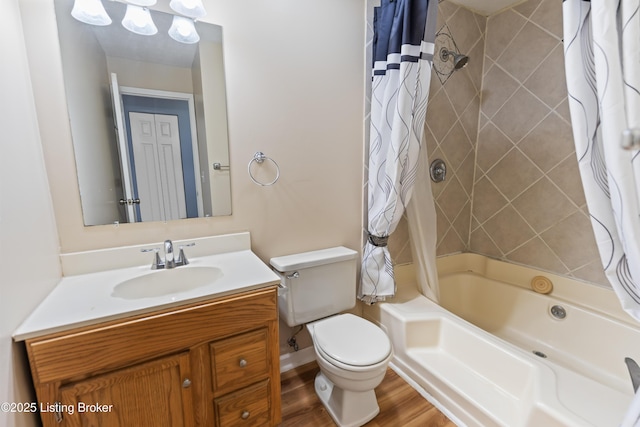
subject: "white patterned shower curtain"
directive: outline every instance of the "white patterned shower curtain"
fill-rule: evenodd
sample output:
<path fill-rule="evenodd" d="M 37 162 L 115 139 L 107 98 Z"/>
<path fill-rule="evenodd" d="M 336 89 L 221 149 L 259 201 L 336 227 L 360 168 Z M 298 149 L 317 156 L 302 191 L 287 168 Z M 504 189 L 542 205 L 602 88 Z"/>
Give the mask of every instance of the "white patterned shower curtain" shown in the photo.
<path fill-rule="evenodd" d="M 590 216 L 605 272 L 625 311 L 640 322 L 640 160 L 638 151 L 628 151 L 621 148 L 622 135 L 625 130 L 640 127 L 640 0 L 595 0 L 590 2 L 582 0 L 566 0 L 563 4 L 565 63 L 571 118 L 579 165 Z M 622 426 L 640 426 L 640 392 L 639 392 Z"/>
<path fill-rule="evenodd" d="M 372 82 L 368 180 L 368 237 L 364 249 L 358 297 L 369 305 L 395 295 L 395 283 L 392 262 L 386 244 L 388 237 L 395 229 L 411 197 L 417 167 L 424 127 L 434 47 L 437 6 L 437 0 L 381 0 L 381 6 L 375 9 L 373 52 L 374 65 Z"/>

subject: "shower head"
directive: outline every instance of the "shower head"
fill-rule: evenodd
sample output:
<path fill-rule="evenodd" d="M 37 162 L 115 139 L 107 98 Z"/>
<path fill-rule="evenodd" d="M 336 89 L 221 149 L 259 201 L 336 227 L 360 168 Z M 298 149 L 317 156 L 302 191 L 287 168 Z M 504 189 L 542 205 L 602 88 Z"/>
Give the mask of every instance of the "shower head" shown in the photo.
<path fill-rule="evenodd" d="M 453 58 L 454 70 L 460 69 L 464 67 L 468 64 L 469 58 L 467 55 L 457 53 L 453 51 L 447 49 L 443 47 L 440 51 L 440 59 L 445 62 L 451 57 Z"/>

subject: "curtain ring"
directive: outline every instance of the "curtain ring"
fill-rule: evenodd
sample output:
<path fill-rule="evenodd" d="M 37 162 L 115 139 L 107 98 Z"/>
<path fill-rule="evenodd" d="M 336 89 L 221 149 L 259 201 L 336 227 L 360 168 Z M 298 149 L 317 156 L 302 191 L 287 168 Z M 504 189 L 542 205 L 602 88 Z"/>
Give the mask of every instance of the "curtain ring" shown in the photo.
<path fill-rule="evenodd" d="M 252 181 L 256 184 L 260 186 L 270 186 L 274 184 L 278 181 L 280 174 L 280 169 L 278 164 L 272 158 L 268 157 L 262 152 L 258 151 L 254 155 L 248 165 L 248 173 Z M 258 164 L 262 164 L 266 160 L 272 162 L 276 169 L 276 176 L 272 181 L 267 183 L 263 183 L 257 180 L 253 175 L 251 171 L 251 166 L 254 162 Z"/>

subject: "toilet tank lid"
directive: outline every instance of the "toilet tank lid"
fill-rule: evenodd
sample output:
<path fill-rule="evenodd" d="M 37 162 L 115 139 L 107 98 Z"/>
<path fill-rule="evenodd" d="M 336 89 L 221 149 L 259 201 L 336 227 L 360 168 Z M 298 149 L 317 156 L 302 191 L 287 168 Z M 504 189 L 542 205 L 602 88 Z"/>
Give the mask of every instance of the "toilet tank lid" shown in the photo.
<path fill-rule="evenodd" d="M 271 258 L 270 263 L 276 270 L 283 272 L 297 270 L 337 262 L 349 260 L 356 258 L 358 254 L 356 251 L 342 246 L 330 248 Z"/>

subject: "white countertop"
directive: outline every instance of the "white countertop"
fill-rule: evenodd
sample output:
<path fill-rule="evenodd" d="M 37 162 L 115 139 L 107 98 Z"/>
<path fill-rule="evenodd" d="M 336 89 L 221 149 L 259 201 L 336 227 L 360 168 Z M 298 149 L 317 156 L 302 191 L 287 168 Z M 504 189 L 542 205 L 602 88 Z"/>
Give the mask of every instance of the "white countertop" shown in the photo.
<path fill-rule="evenodd" d="M 16 342 L 74 328 L 172 307 L 259 288 L 279 283 L 280 278 L 250 250 L 241 250 L 190 259 L 190 265 L 175 268 L 182 269 L 201 266 L 218 267 L 222 272 L 222 276 L 216 279 L 213 283 L 194 289 L 162 296 L 133 299 L 123 299 L 111 295 L 115 286 L 128 279 L 151 273 L 150 265 L 123 268 L 64 277 L 54 289 L 14 333 L 13 337 Z M 158 270 L 153 274 L 162 274 L 162 270 Z"/>

